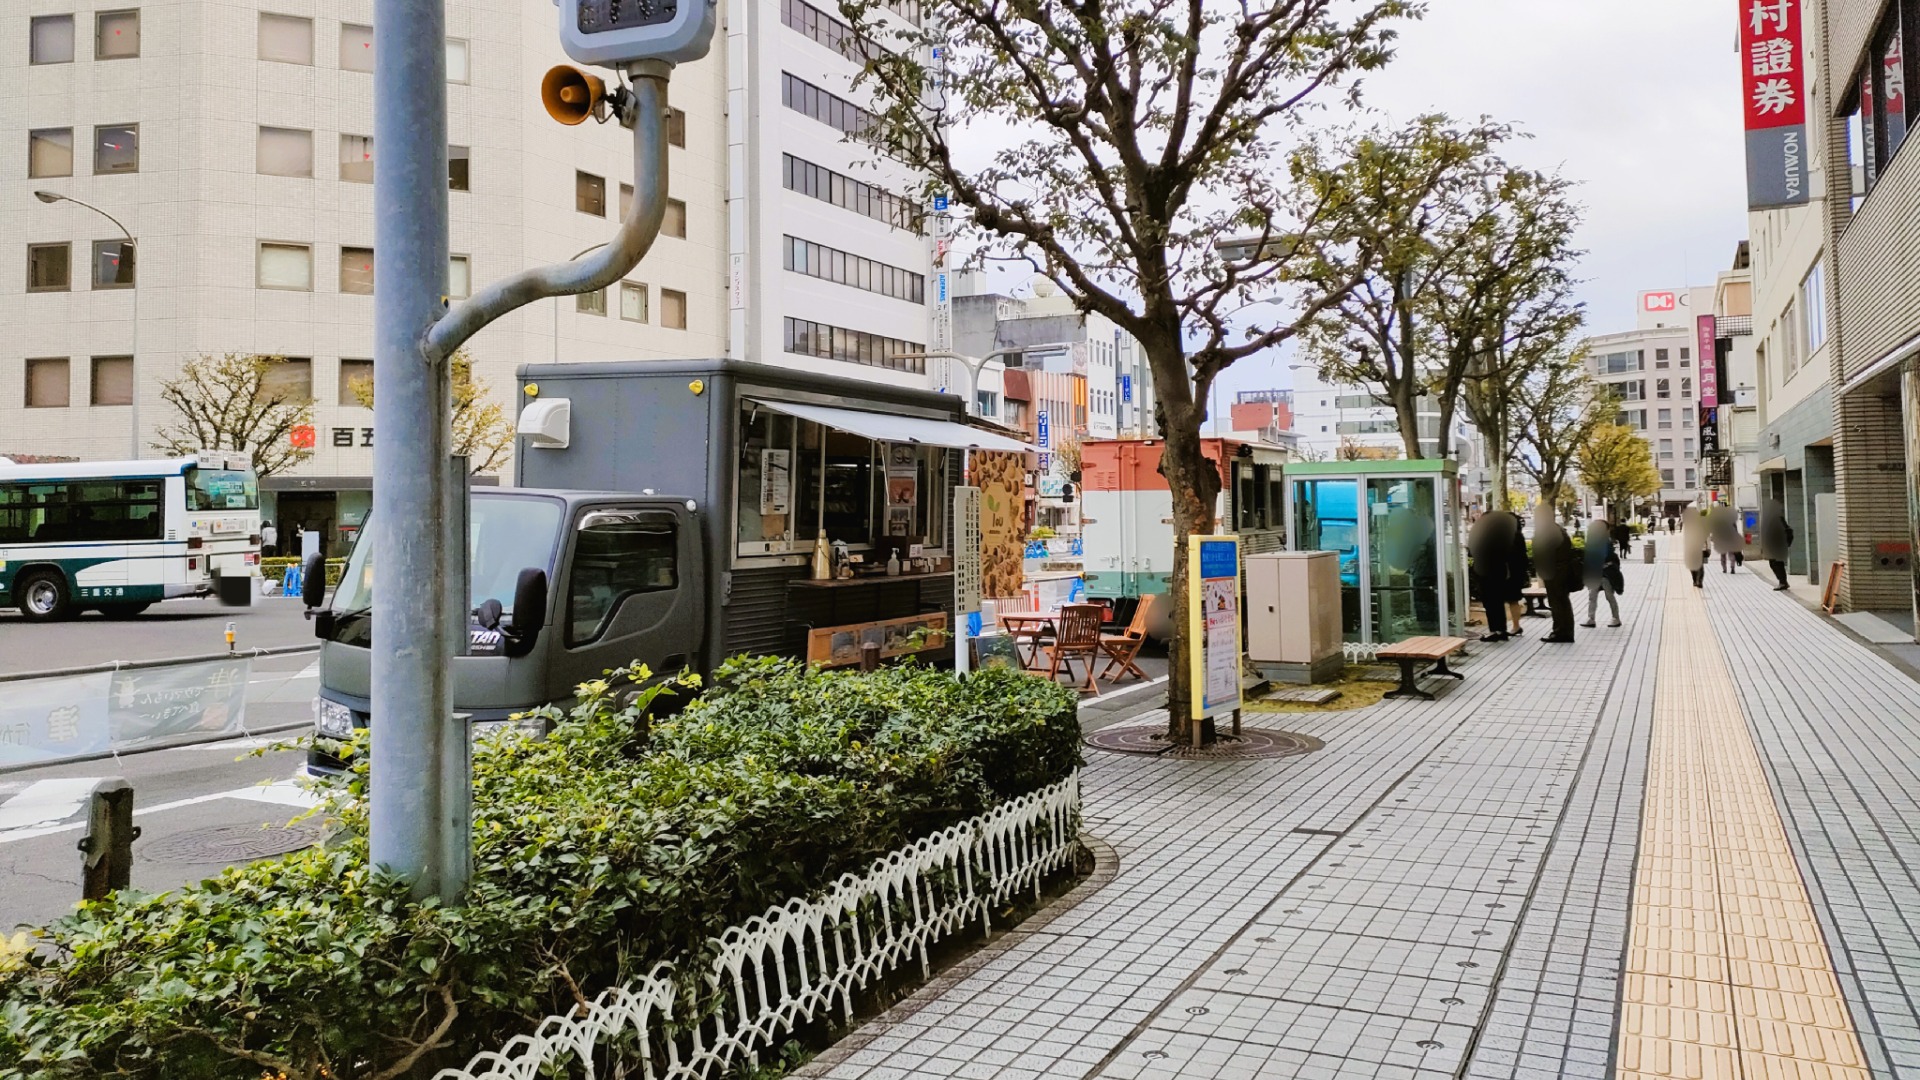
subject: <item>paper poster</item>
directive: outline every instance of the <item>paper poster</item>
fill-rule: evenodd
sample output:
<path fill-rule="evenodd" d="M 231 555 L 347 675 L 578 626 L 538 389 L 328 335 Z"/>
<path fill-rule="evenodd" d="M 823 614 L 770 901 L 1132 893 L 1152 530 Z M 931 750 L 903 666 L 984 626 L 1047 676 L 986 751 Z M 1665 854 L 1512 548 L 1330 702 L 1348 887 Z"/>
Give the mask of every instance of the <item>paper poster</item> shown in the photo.
<path fill-rule="evenodd" d="M 1192 658 L 1192 714 L 1196 719 L 1236 710 L 1241 707 L 1240 578 L 1238 537 L 1189 537 L 1189 652 Z"/>
<path fill-rule="evenodd" d="M 762 516 L 783 515 L 789 513 L 791 492 L 791 451 L 786 449 L 762 449 L 761 454 L 761 482 L 759 502 L 759 511 Z"/>

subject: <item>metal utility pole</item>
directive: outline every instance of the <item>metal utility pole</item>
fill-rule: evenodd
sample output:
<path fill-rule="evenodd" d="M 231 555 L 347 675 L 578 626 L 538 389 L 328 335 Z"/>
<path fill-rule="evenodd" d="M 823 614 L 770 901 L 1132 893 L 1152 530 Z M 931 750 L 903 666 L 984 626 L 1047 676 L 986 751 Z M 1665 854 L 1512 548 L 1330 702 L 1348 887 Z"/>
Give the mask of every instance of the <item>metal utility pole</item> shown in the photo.
<path fill-rule="evenodd" d="M 620 68 L 635 85 L 601 96 L 599 84 L 566 101 L 602 118 L 609 110 L 634 123 L 635 191 L 629 215 L 613 238 L 593 257 L 528 270 L 487 286 L 449 311 L 444 0 L 375 0 L 375 140 L 383 148 L 375 164 L 375 422 L 382 435 L 375 444 L 372 536 L 382 584 L 373 612 L 371 795 L 371 855 L 376 865 L 410 882 L 415 896 L 456 900 L 464 887 L 470 790 L 465 768 L 467 730 L 453 716 L 449 677 L 450 659 L 464 650 L 468 600 L 461 584 L 467 509 L 451 464 L 451 356 L 467 339 L 502 314 L 540 299 L 605 288 L 628 273 L 651 247 L 665 214 L 667 85 L 671 62 L 704 55 L 713 24 L 709 5 L 685 4 L 669 24 L 617 29 L 612 57 L 582 46 L 590 61 Z M 582 22 L 571 1 L 561 6 L 563 41 L 578 56 L 565 30 Z M 664 43 L 632 45 L 633 38 L 665 33 Z"/>

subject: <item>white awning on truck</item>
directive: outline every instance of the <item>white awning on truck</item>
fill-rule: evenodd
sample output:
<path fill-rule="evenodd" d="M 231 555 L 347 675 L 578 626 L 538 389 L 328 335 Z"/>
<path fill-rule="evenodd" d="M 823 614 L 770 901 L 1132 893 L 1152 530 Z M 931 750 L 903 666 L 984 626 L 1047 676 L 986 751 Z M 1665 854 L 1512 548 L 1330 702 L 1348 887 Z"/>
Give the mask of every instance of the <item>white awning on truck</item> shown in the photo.
<path fill-rule="evenodd" d="M 923 445 L 956 449 L 1014 452 L 1033 452 L 1035 448 L 1014 439 L 949 421 L 895 415 L 859 410 L 762 399 L 751 399 L 757 406 L 880 442 Z"/>

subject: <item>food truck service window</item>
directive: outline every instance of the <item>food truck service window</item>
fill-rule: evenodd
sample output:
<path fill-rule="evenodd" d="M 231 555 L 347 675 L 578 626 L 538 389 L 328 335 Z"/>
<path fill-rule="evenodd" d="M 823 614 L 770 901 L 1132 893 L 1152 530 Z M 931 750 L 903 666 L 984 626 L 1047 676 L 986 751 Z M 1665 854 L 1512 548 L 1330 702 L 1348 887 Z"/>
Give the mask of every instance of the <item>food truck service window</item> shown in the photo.
<path fill-rule="evenodd" d="M 746 556 L 808 553 L 820 532 L 855 549 L 867 548 L 880 536 L 906 536 L 937 550 L 945 544 L 950 452 L 943 448 L 881 442 L 749 405 L 743 408 L 740 447 L 736 463 L 737 555 Z"/>

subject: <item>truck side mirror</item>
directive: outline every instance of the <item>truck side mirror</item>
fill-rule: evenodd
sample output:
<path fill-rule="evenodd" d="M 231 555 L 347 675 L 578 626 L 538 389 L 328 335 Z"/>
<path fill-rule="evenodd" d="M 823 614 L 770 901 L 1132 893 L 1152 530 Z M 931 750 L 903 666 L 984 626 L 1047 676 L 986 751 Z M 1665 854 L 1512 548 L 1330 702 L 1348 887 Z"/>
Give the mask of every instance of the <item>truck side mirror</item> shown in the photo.
<path fill-rule="evenodd" d="M 304 606 L 310 611 L 320 608 L 324 603 L 326 588 L 326 567 L 323 555 L 316 553 L 305 559 L 302 567 L 301 584 L 301 596 Z"/>
<path fill-rule="evenodd" d="M 530 653 L 544 627 L 548 598 L 548 579 L 545 571 L 537 568 L 527 568 L 520 571 L 515 588 L 512 626 L 507 635 L 505 653 L 510 657 L 520 657 Z"/>

